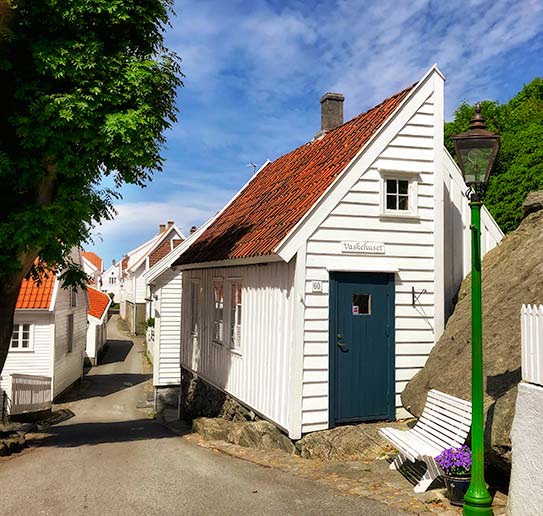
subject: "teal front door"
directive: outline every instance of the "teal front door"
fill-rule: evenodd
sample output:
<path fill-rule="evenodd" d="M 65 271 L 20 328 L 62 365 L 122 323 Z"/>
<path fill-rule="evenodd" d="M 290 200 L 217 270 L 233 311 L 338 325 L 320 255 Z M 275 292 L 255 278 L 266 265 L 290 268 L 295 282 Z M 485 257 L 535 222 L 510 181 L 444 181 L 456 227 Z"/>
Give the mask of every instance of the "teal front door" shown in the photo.
<path fill-rule="evenodd" d="M 395 414 L 394 363 L 394 273 L 365 273 L 337 272 L 330 274 L 330 384 L 330 396 L 329 401 L 330 423 L 333 428 L 336 424 L 363 421 L 393 419 Z"/>

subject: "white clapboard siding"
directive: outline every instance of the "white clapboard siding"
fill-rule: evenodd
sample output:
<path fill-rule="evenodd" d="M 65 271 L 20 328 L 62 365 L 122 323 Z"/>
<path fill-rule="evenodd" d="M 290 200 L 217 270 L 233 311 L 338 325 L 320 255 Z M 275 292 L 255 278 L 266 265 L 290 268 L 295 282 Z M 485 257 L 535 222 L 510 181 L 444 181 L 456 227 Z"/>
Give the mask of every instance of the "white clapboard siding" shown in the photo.
<path fill-rule="evenodd" d="M 293 303 L 293 283 L 295 260 L 288 263 L 271 263 L 264 265 L 194 270 L 183 271 L 183 292 L 182 307 L 183 321 L 188 321 L 182 328 L 182 344 L 181 359 L 184 367 L 192 370 L 209 382 L 232 395 L 283 428 L 289 428 L 288 414 L 289 398 L 288 387 L 289 381 Z M 241 279 L 242 288 L 241 344 L 239 353 L 232 351 L 227 342 L 223 345 L 213 342 L 213 280 L 219 277 Z M 202 325 L 198 342 L 192 339 L 189 326 L 191 318 L 190 296 L 192 280 L 198 280 L 201 289 L 200 320 Z M 230 294 L 225 280 L 225 298 Z"/>
<path fill-rule="evenodd" d="M 87 304 L 86 293 L 80 290 L 76 294 L 76 307 L 71 307 L 71 291 L 59 287 L 56 299 L 54 314 L 55 328 L 54 366 L 53 379 L 53 400 L 83 375 L 83 365 L 87 334 Z M 67 319 L 69 314 L 73 314 L 74 319 L 73 350 L 68 354 Z"/>
<path fill-rule="evenodd" d="M 181 323 L 182 273 L 169 268 L 159 278 L 156 286 L 159 298 L 156 306 L 155 319 L 155 350 L 153 374 L 153 381 L 155 386 L 180 385 Z"/>
<path fill-rule="evenodd" d="M 88 314 L 88 319 L 86 343 L 86 354 L 93 365 L 97 365 L 97 360 L 99 355 L 107 340 L 107 315 L 102 321 Z"/>
<path fill-rule="evenodd" d="M 522 364 L 522 377 L 523 381 L 543 386 L 543 305 L 522 305 L 521 314 L 521 342 Z"/>
<path fill-rule="evenodd" d="M 144 276 L 146 269 L 147 261 L 144 261 L 137 269 L 134 273 L 135 279 L 135 303 L 145 303 L 146 294 L 147 294 L 146 288 L 146 284 Z"/>
<path fill-rule="evenodd" d="M 0 377 L 0 390 L 5 390 L 9 397 L 11 394 L 11 374 L 21 374 L 52 377 L 51 359 L 53 344 L 53 340 L 54 326 L 52 322 L 52 317 L 50 313 L 38 314 L 30 314 L 24 310 L 17 310 L 15 313 L 14 324 L 30 324 L 32 349 L 28 351 L 9 351 L 5 364 Z"/>
<path fill-rule="evenodd" d="M 386 255 L 378 257 L 381 270 L 400 270 L 395 274 L 396 284 L 396 367 L 398 372 L 396 380 L 396 404 L 398 409 L 402 406 L 399 397 L 406 383 L 424 364 L 435 341 L 434 330 L 435 239 L 434 232 L 434 121 L 434 104 L 431 96 L 387 147 L 368 170 L 360 170 L 360 178 L 312 235 L 307 244 L 303 380 L 302 433 L 328 428 L 328 314 L 329 270 L 364 270 L 364 262 L 372 260 L 375 267 L 375 258 L 362 255 L 350 256 L 341 253 L 341 241 L 376 241 L 385 243 Z M 391 220 L 381 217 L 381 175 L 379 170 L 412 172 L 418 175 L 417 193 L 418 221 Z M 323 293 L 311 294 L 311 281 L 323 281 Z M 425 291 L 416 307 L 412 306 L 411 287 L 418 293 Z M 404 413 L 397 410 L 397 417 Z"/>

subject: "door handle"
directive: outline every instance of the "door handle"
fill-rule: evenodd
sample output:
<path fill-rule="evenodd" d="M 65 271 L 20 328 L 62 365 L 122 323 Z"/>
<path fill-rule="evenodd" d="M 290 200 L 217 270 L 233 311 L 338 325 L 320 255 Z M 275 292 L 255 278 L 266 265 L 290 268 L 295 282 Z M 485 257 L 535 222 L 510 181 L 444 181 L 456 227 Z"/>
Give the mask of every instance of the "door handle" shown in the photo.
<path fill-rule="evenodd" d="M 336 344 L 343 352 L 347 351 L 347 345 L 342 341 L 343 337 L 343 335 L 338 333 L 337 338 Z"/>

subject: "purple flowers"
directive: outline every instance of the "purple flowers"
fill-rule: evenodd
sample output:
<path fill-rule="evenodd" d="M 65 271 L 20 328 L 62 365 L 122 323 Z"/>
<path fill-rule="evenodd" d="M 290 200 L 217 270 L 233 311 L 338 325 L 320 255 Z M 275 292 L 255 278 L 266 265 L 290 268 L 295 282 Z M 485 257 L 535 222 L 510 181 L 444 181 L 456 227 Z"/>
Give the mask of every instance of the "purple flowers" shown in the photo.
<path fill-rule="evenodd" d="M 446 474 L 453 476 L 462 476 L 469 475 L 470 473 L 472 461 L 470 448 L 465 445 L 459 448 L 452 448 L 446 449 L 439 454 L 435 459 L 437 463 Z"/>

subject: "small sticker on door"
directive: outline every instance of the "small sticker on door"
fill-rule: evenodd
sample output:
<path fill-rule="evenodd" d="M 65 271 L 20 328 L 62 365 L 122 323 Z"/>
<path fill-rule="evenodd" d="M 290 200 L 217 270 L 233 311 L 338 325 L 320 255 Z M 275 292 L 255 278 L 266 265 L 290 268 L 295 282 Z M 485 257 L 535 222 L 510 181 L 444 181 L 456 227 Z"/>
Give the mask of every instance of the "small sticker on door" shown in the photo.
<path fill-rule="evenodd" d="M 359 306 L 355 305 L 353 305 L 352 308 L 352 314 L 354 315 L 358 315 L 359 313 Z"/>

